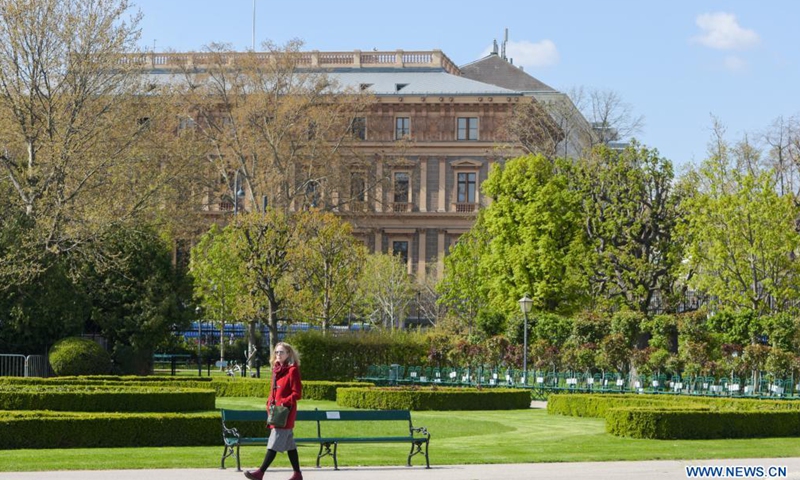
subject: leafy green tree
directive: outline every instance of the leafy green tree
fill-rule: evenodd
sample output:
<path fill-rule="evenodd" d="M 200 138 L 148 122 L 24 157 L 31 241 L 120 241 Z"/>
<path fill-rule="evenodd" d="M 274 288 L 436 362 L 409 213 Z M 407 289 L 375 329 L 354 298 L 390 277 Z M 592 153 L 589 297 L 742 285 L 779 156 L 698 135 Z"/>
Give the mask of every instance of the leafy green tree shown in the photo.
<path fill-rule="evenodd" d="M 352 236 L 352 225 L 332 214 L 313 209 L 296 214 L 298 240 L 290 251 L 289 260 L 294 264 L 293 277 L 295 283 L 303 286 L 310 296 L 307 300 L 297 305 L 305 316 L 321 323 L 322 331 L 327 331 L 329 325 L 341 322 L 352 309 L 353 304 L 358 287 L 358 279 L 364 266 L 367 248 Z"/>
<path fill-rule="evenodd" d="M 680 198 L 673 186 L 674 175 L 671 161 L 659 156 L 657 150 L 646 148 L 634 142 L 621 152 L 602 145 L 596 146 L 587 159 L 577 162 L 572 172 L 571 182 L 581 195 L 583 233 L 589 248 L 581 259 L 582 268 L 592 296 L 604 299 L 612 305 L 621 306 L 646 314 L 651 312 L 654 299 L 666 300 L 670 295 L 677 267 L 681 260 L 680 245 L 675 241 L 676 229 L 679 219 Z"/>
<path fill-rule="evenodd" d="M 153 350 L 175 330 L 187 327 L 193 313 L 185 306 L 191 304 L 191 287 L 184 274 L 172 265 L 172 244 L 160 237 L 154 228 L 140 225 L 123 228 L 115 228 L 101 238 L 96 248 L 105 250 L 100 257 L 94 257 L 81 268 L 80 285 L 91 301 L 90 323 L 96 326 L 107 341 L 113 356 L 118 365 L 128 365 L 135 370 L 127 373 L 149 373 Z M 112 263 L 99 262 L 97 258 L 116 258 Z"/>
<path fill-rule="evenodd" d="M 487 282 L 475 282 L 475 278 L 483 278 L 481 268 L 481 262 L 489 247 L 489 238 L 483 222 L 483 210 L 478 215 L 478 220 L 469 231 L 461 236 L 449 254 L 444 260 L 444 274 L 442 280 L 436 285 L 436 290 L 439 295 L 438 304 L 457 314 L 471 334 L 477 313 L 483 311 L 489 306 L 489 291 Z"/>
<path fill-rule="evenodd" d="M 797 209 L 791 195 L 780 195 L 776 190 L 775 176 L 771 170 L 759 170 L 755 168 L 738 167 L 738 160 L 731 158 L 724 144 L 698 170 L 690 174 L 691 181 L 699 186 L 696 194 L 686 200 L 684 208 L 686 212 L 687 263 L 683 267 L 690 287 L 710 296 L 723 308 L 752 310 L 757 316 L 784 309 L 793 301 L 800 283 L 800 263 L 796 255 L 800 242 L 800 234 L 796 229 Z"/>
<path fill-rule="evenodd" d="M 278 209 L 269 208 L 263 213 L 253 213 L 237 215 L 233 228 L 236 233 L 236 244 L 240 246 L 238 250 L 239 258 L 244 268 L 243 284 L 252 297 L 249 305 L 251 309 L 251 322 L 266 309 L 266 321 L 270 334 L 270 346 L 273 350 L 278 341 L 278 322 L 281 315 L 286 316 L 285 302 L 292 289 L 301 289 L 302 285 L 295 287 L 291 282 L 291 275 L 295 267 L 291 260 L 291 251 L 297 240 L 297 223 L 296 218 Z"/>
<path fill-rule="evenodd" d="M 202 319 L 212 321 L 218 324 L 220 329 L 220 361 L 225 360 L 225 347 L 224 330 L 225 324 L 242 317 L 241 307 L 244 298 L 250 296 L 245 284 L 243 263 L 239 257 L 240 239 L 233 226 L 223 228 L 213 224 L 209 231 L 202 235 L 196 245 L 192 248 L 190 262 L 190 271 L 193 277 L 194 297 L 202 307 Z"/>
<path fill-rule="evenodd" d="M 522 157 L 509 161 L 502 167 L 494 168 L 483 186 L 484 192 L 494 200 L 479 219 L 477 229 L 485 229 L 488 246 L 480 257 L 480 277 L 486 283 L 489 305 L 509 315 L 519 315 L 518 299 L 527 293 L 534 300 L 534 311 L 556 312 L 573 309 L 581 300 L 583 284 L 574 267 L 577 263 L 576 252 L 580 243 L 580 227 L 579 200 L 563 172 L 569 166 L 566 162 L 549 160 L 540 155 Z"/>
<path fill-rule="evenodd" d="M 716 312 L 709 316 L 708 321 L 709 329 L 714 336 L 718 338 L 721 343 L 726 344 L 746 345 L 752 343 L 756 340 L 756 332 L 760 330 L 755 313 L 749 310 L 742 310 L 735 312 L 728 310 L 722 310 L 724 311 Z"/>

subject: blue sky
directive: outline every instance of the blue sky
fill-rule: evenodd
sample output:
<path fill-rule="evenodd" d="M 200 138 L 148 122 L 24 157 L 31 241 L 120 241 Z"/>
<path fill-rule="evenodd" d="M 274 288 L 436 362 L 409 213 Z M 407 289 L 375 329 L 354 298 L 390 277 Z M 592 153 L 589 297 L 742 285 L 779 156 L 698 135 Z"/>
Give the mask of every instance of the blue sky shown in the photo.
<path fill-rule="evenodd" d="M 279 44 L 298 37 L 308 50 L 334 51 L 371 50 L 441 50 L 460 66 L 486 55 L 494 39 L 501 41 L 505 27 L 509 29 L 508 56 L 539 80 L 563 92 L 575 87 L 616 91 L 646 123 L 637 138 L 680 166 L 704 160 L 714 115 L 727 127 L 729 140 L 738 141 L 746 132 L 753 140 L 777 118 L 800 116 L 800 2 L 787 0 L 741 1 L 676 0 L 668 2 L 574 0 L 570 2 L 506 1 L 479 2 L 462 0 L 383 2 L 350 0 L 304 1 L 256 0 L 256 45 L 267 39 Z M 200 50 L 209 42 L 226 42 L 243 51 L 252 45 L 253 0 L 131 0 L 143 13 L 141 46 L 146 49 L 187 51 Z"/>

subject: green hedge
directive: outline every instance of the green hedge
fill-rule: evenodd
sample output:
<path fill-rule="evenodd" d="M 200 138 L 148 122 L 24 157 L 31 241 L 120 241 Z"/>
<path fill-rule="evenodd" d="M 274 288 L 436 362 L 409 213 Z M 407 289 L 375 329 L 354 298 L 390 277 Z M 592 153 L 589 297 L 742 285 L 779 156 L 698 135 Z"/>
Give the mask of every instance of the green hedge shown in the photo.
<path fill-rule="evenodd" d="M 516 389 L 480 389 L 448 387 L 444 388 L 374 387 L 370 388 L 337 388 L 337 404 L 347 407 L 385 410 L 396 409 L 445 411 L 450 410 L 495 410 L 526 409 L 530 407 L 531 397 L 529 391 Z"/>
<path fill-rule="evenodd" d="M 390 364 L 413 365 L 423 364 L 427 357 L 429 348 L 424 336 L 420 334 L 405 332 L 396 333 L 370 332 L 348 335 L 325 335 L 321 332 L 312 330 L 291 335 L 287 340 L 291 344 L 302 354 L 301 372 L 304 380 L 346 381 L 365 376 L 370 365 Z"/>
<path fill-rule="evenodd" d="M 212 446 L 221 445 L 221 435 L 220 416 L 219 412 L 195 414 L 169 414 L 163 413 L 133 414 L 94 413 L 90 414 L 45 412 L 0 412 L 0 449 L 45 448 L 139 447 L 184 446 Z"/>
<path fill-rule="evenodd" d="M 634 407 L 677 408 L 694 408 L 694 406 L 704 406 L 711 410 L 753 411 L 800 410 L 800 402 L 781 400 L 765 400 L 723 397 L 698 397 L 675 395 L 644 395 L 632 394 L 628 395 L 606 394 L 555 394 L 548 397 L 547 413 L 584 417 L 604 417 L 609 409 L 614 408 Z"/>
<path fill-rule="evenodd" d="M 0 410 L 44 410 L 94 412 L 172 412 L 206 411 L 215 409 L 215 392 L 209 389 L 169 388 L 126 386 L 58 385 L 7 385 L 0 387 Z"/>
<path fill-rule="evenodd" d="M 609 409 L 606 414 L 606 431 L 615 435 L 637 438 L 656 439 L 703 439 L 781 437 L 800 436 L 800 411 L 712 411 L 702 406 L 693 409 L 635 408 Z"/>
<path fill-rule="evenodd" d="M 672 396 L 662 395 L 618 395 L 560 394 L 550 396 L 548 400 L 548 413 L 568 415 L 606 418 L 606 431 L 615 435 L 637 438 L 662 439 L 701 439 L 800 436 L 800 402 L 729 398 Z"/>
<path fill-rule="evenodd" d="M 110 379 L 106 377 L 69 377 L 47 378 L 0 377 L 0 389 L 4 385 L 41 385 L 45 386 L 60 385 L 111 386 L 115 388 L 121 388 L 121 384 L 128 386 L 174 388 L 213 389 L 218 397 L 255 397 L 266 398 L 269 392 L 270 382 L 269 378 L 257 379 L 232 379 L 224 378 L 216 379 L 204 378 L 201 380 L 182 377 L 139 377 L 114 377 Z M 336 401 L 336 389 L 340 387 L 358 387 L 371 386 L 375 384 L 363 382 L 342 382 L 314 381 L 303 381 L 303 397 L 307 399 Z M 173 378 L 182 380 L 173 381 Z"/>

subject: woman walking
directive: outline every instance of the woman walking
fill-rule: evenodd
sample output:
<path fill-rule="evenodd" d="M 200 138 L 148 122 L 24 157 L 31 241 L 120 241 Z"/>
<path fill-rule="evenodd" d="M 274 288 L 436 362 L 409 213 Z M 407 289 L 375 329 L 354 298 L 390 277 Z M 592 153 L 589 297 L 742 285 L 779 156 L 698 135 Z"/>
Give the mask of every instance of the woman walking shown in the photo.
<path fill-rule="evenodd" d="M 297 402 L 302 398 L 302 387 L 299 369 L 300 362 L 299 355 L 289 344 L 280 341 L 276 346 L 270 360 L 272 367 L 272 386 L 267 402 L 267 409 L 271 405 L 285 406 L 290 409 L 287 421 L 283 427 L 277 428 L 270 425 L 271 432 L 269 438 L 265 457 L 260 468 L 252 471 L 247 471 L 243 474 L 250 480 L 262 480 L 265 472 L 271 464 L 278 452 L 286 452 L 294 472 L 290 480 L 303 480 L 300 469 L 298 453 L 293 434 L 293 430 L 297 411 Z"/>

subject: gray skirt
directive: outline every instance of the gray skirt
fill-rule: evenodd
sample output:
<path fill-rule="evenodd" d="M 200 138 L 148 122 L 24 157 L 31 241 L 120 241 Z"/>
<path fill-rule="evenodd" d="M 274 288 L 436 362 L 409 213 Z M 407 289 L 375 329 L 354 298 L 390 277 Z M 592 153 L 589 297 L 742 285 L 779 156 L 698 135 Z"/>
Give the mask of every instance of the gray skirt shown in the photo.
<path fill-rule="evenodd" d="M 295 442 L 293 434 L 293 429 L 286 429 L 272 428 L 269 438 L 267 448 L 279 452 L 284 452 L 295 449 L 297 448 Z"/>

